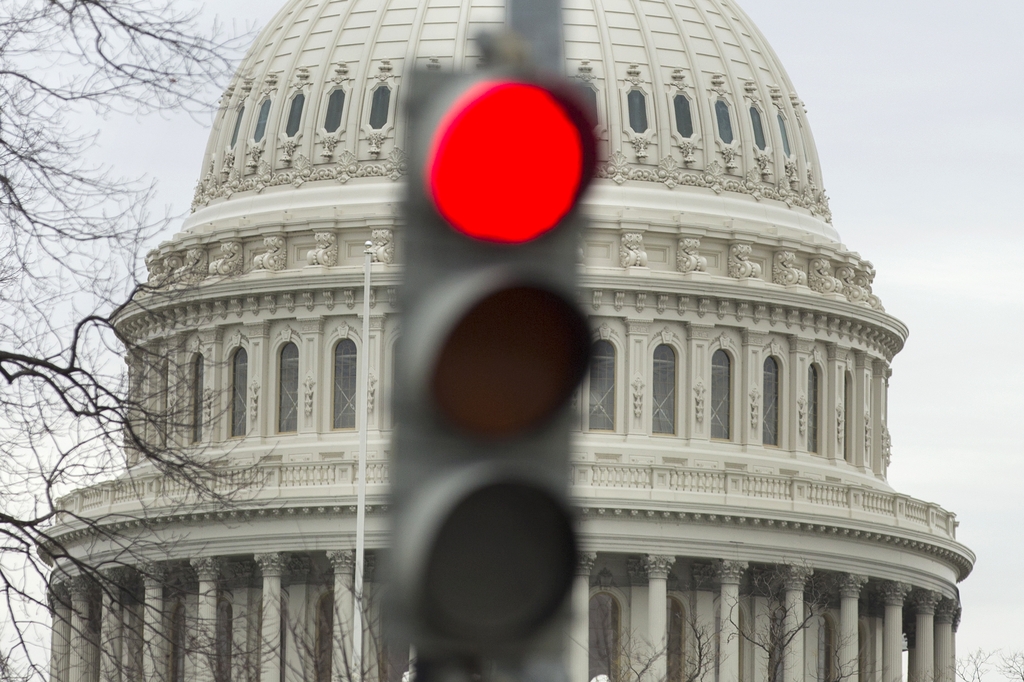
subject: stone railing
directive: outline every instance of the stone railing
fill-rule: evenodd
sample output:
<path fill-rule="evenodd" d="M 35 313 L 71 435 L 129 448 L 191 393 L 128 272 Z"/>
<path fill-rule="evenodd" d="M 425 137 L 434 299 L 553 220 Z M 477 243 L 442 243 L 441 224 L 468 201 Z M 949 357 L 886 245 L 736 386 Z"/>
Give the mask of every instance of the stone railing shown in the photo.
<path fill-rule="evenodd" d="M 956 516 L 936 505 L 905 496 L 856 485 L 824 482 L 807 478 L 657 465 L 573 462 L 571 492 L 577 506 L 618 508 L 655 507 L 664 511 L 680 511 L 788 518 L 807 524 L 833 524 L 843 520 L 886 525 L 955 540 Z M 353 461 L 302 463 L 267 463 L 244 469 L 227 469 L 208 484 L 212 492 L 230 496 L 241 505 L 336 507 L 356 494 L 357 467 Z M 143 475 L 85 488 L 61 499 L 60 507 L 77 515 L 129 517 L 145 508 L 147 515 L 188 511 L 195 503 L 192 485 L 155 475 Z M 367 464 L 368 504 L 380 506 L 387 503 L 388 461 L 372 461 Z"/>

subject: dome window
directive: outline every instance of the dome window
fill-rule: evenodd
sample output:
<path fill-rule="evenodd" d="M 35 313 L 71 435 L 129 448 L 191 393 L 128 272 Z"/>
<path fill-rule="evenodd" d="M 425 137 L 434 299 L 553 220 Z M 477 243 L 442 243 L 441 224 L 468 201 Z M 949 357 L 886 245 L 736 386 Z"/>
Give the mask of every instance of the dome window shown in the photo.
<path fill-rule="evenodd" d="M 758 148 L 763 151 L 767 147 L 761 116 L 759 110 L 755 107 L 750 107 L 750 114 L 754 135 L 755 143 Z"/>
<path fill-rule="evenodd" d="M 711 420 L 711 438 L 716 439 L 727 440 L 731 439 L 731 362 L 727 353 L 721 350 L 717 350 L 712 357 Z"/>
<path fill-rule="evenodd" d="M 192 442 L 199 442 L 203 439 L 204 384 L 205 364 L 203 356 L 200 354 L 194 359 L 192 370 Z"/>
<path fill-rule="evenodd" d="M 632 130 L 636 133 L 645 133 L 648 127 L 648 122 L 646 104 L 646 99 L 644 93 L 638 90 L 631 90 L 627 95 L 629 123 Z"/>
<path fill-rule="evenodd" d="M 584 87 L 582 90 L 585 107 L 595 125 L 598 123 L 598 104 L 597 91 L 590 87 Z"/>
<path fill-rule="evenodd" d="M 590 371 L 589 404 L 589 426 L 590 430 L 613 431 L 615 427 L 615 350 L 611 343 L 602 340 L 595 343 L 593 347 Z"/>
<path fill-rule="evenodd" d="M 336 345 L 334 357 L 334 392 L 333 429 L 356 429 L 357 360 L 357 350 L 354 342 L 349 339 L 344 339 Z"/>
<path fill-rule="evenodd" d="M 292 100 L 289 112 L 289 115 L 286 127 L 286 134 L 289 138 L 293 137 L 298 133 L 301 122 L 305 99 L 304 93 L 298 93 Z"/>
<path fill-rule="evenodd" d="M 327 133 L 334 133 L 340 128 L 345 99 L 345 92 L 339 88 L 334 90 L 329 97 L 324 126 Z"/>
<path fill-rule="evenodd" d="M 773 357 L 767 357 L 763 365 L 763 394 L 762 417 L 762 442 L 766 445 L 779 446 L 779 409 L 780 375 L 778 363 Z"/>
<path fill-rule="evenodd" d="M 731 123 L 730 113 L 728 104 L 722 100 L 717 100 L 715 106 L 716 115 L 719 131 L 720 140 L 726 144 L 731 144 L 734 139 Z"/>
<path fill-rule="evenodd" d="M 783 147 L 784 152 L 787 157 L 791 157 L 791 149 L 785 120 L 781 114 L 778 114 L 778 120 L 779 126 Z"/>
<path fill-rule="evenodd" d="M 652 399 L 653 403 L 652 414 L 653 419 L 652 432 L 658 434 L 675 434 L 676 358 L 676 354 L 670 345 L 662 344 L 655 349 L 653 360 L 653 368 Z"/>
<path fill-rule="evenodd" d="M 267 99 L 262 104 L 259 111 L 253 141 L 258 142 L 262 141 L 265 135 L 271 107 L 271 100 Z"/>
<path fill-rule="evenodd" d="M 237 143 L 243 118 L 245 111 L 244 105 L 238 109 L 236 116 L 233 132 L 231 139 L 230 147 L 234 149 Z"/>
<path fill-rule="evenodd" d="M 371 108 L 369 120 L 369 124 L 372 129 L 377 130 L 382 129 L 388 121 L 390 102 L 391 89 L 387 86 L 382 86 L 374 90 L 372 97 Z"/>
<path fill-rule="evenodd" d="M 247 425 L 246 420 L 246 396 L 248 360 L 245 348 L 239 348 L 234 355 L 232 365 L 231 414 L 231 437 L 246 436 Z"/>
<path fill-rule="evenodd" d="M 690 138 L 694 133 L 690 103 L 687 97 L 681 94 L 677 94 L 673 99 L 674 109 L 676 120 L 676 127 L 680 136 L 684 138 Z"/>
<path fill-rule="evenodd" d="M 299 357 L 299 352 L 296 344 L 290 342 L 283 347 L 280 353 L 279 378 L 279 398 L 278 433 L 297 432 Z"/>
<path fill-rule="evenodd" d="M 820 380 L 818 368 L 813 364 L 808 369 L 807 408 L 807 451 L 816 454 L 820 452 L 819 448 Z"/>

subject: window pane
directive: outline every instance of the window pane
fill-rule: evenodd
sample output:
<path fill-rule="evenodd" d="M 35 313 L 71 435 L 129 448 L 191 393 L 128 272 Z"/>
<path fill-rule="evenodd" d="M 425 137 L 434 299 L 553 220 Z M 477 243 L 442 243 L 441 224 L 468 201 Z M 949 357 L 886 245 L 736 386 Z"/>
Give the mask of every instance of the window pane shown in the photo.
<path fill-rule="evenodd" d="M 584 99 L 588 111 L 594 124 L 596 125 L 598 121 L 598 108 L 597 91 L 590 87 L 585 87 L 583 90 Z"/>
<path fill-rule="evenodd" d="M 589 429 L 594 430 L 615 430 L 615 396 L 615 350 L 611 343 L 604 341 L 599 341 L 594 344 L 590 372 Z"/>
<path fill-rule="evenodd" d="M 339 129 L 341 122 L 345 99 L 345 92 L 340 89 L 336 89 L 331 93 L 328 104 L 324 127 L 328 133 L 334 133 Z"/>
<path fill-rule="evenodd" d="M 590 599 L 589 616 L 589 679 L 591 680 L 600 675 L 606 675 L 612 681 L 617 680 L 617 662 L 620 655 L 619 646 L 620 608 L 617 601 L 610 594 L 600 593 Z"/>
<path fill-rule="evenodd" d="M 333 427 L 337 429 L 356 429 L 357 358 L 356 348 L 353 341 L 345 338 L 335 347 L 334 376 L 334 400 Z"/>
<path fill-rule="evenodd" d="M 762 436 L 764 445 L 778 445 L 779 405 L 779 385 L 780 381 L 778 364 L 774 358 L 769 357 L 765 361 L 763 367 L 763 415 L 762 422 L 763 432 Z"/>
<path fill-rule="evenodd" d="M 791 151 L 787 128 L 784 119 L 780 113 L 778 116 L 778 120 L 784 151 L 787 157 L 791 156 Z"/>
<path fill-rule="evenodd" d="M 203 410 L 204 388 L 204 360 L 201 354 L 194 360 L 192 381 L 193 385 L 192 404 L 192 438 L 193 442 L 197 442 L 203 439 Z"/>
<path fill-rule="evenodd" d="M 750 112 L 751 120 L 754 133 L 755 143 L 759 149 L 764 150 L 766 147 L 766 142 L 760 113 L 756 107 L 751 107 Z"/>
<path fill-rule="evenodd" d="M 244 104 L 237 112 L 235 123 L 230 145 L 233 150 L 236 145 L 245 110 Z"/>
<path fill-rule="evenodd" d="M 819 373 L 816 366 L 811 365 L 808 372 L 807 441 L 808 452 L 819 453 Z"/>
<path fill-rule="evenodd" d="M 293 343 L 288 343 L 282 350 L 280 354 L 279 418 L 278 432 L 293 432 L 297 430 L 297 424 L 299 357 L 297 346 Z"/>
<path fill-rule="evenodd" d="M 271 107 L 271 101 L 268 99 L 263 102 L 260 109 L 254 134 L 254 141 L 259 142 L 262 140 L 265 134 Z"/>
<path fill-rule="evenodd" d="M 244 436 L 246 432 L 246 397 L 247 375 L 247 353 L 245 349 L 239 349 L 234 356 L 232 371 L 232 395 L 231 436 Z"/>
<path fill-rule="evenodd" d="M 733 134 L 731 126 L 731 119 L 728 104 L 721 100 L 717 100 L 715 105 L 716 115 L 718 124 L 720 139 L 725 143 L 730 145 L 733 141 Z"/>
<path fill-rule="evenodd" d="M 646 131 L 648 127 L 646 104 L 646 99 L 643 93 L 637 90 L 631 90 L 627 96 L 629 120 L 630 126 L 635 133 L 642 133 Z"/>
<path fill-rule="evenodd" d="M 293 99 L 291 103 L 289 115 L 286 128 L 286 136 L 293 137 L 298 133 L 302 117 L 305 99 L 304 93 L 298 93 Z"/>
<path fill-rule="evenodd" d="M 652 394 L 653 404 L 652 413 L 653 419 L 652 432 L 662 434 L 675 434 L 676 357 L 675 352 L 670 346 L 662 344 L 655 349 L 653 365 L 653 377 Z"/>
<path fill-rule="evenodd" d="M 693 126 L 689 100 L 683 95 L 676 95 L 674 98 L 674 104 L 677 130 L 682 137 L 687 138 L 693 136 Z"/>
<path fill-rule="evenodd" d="M 369 122 L 371 128 L 376 129 L 382 129 L 388 120 L 389 107 L 391 90 L 386 86 L 380 86 L 373 92 Z"/>
<path fill-rule="evenodd" d="M 730 358 L 724 351 L 719 350 L 714 353 L 712 360 L 711 418 L 711 437 L 717 439 L 729 439 L 731 435 L 730 428 L 731 406 L 731 375 Z"/>

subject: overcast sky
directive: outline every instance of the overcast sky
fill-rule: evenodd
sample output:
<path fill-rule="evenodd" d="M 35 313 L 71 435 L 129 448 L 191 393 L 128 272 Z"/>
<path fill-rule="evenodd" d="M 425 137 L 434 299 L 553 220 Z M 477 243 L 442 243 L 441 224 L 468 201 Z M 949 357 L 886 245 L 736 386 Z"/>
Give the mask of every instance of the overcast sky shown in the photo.
<path fill-rule="evenodd" d="M 807 106 L 837 227 L 845 244 L 874 262 L 878 272 L 874 288 L 889 312 L 910 325 L 910 341 L 893 363 L 889 424 L 894 444 L 890 481 L 899 491 L 942 505 L 960 516 L 958 538 L 979 555 L 976 570 L 960 587 L 964 611 L 956 648 L 961 654 L 976 647 L 1024 650 L 1024 448 L 1019 429 L 1024 428 L 1024 354 L 1020 349 L 1024 327 L 1024 189 L 1023 1 L 1013 0 L 742 0 L 741 4 L 776 50 Z M 124 175 L 145 174 L 160 181 L 160 201 L 182 214 L 189 206 L 207 137 L 208 122 L 167 115 L 137 120 L 112 118 L 101 123 L 100 157 Z M 240 30 L 266 24 L 284 0 L 219 0 L 206 6 L 206 14 Z"/>

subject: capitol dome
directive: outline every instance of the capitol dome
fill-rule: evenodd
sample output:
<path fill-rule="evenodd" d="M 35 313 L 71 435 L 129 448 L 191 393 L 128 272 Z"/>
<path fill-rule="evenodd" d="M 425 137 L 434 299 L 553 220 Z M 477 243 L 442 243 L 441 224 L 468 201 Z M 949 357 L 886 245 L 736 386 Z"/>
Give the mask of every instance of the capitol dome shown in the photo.
<path fill-rule="evenodd" d="M 646 682 L 900 682 L 905 637 L 912 682 L 951 682 L 959 583 L 973 568 L 974 555 L 957 541 L 955 514 L 892 489 L 886 477 L 893 450 L 886 417 L 891 363 L 909 333 L 873 292 L 874 266 L 841 243 L 832 222 L 804 105 L 768 43 L 744 13 L 729 0 L 646 1 L 566 0 L 565 75 L 593 94 L 600 143 L 598 176 L 582 203 L 589 222 L 580 237 L 578 301 L 591 320 L 595 359 L 575 398 L 570 492 L 582 545 L 566 657 L 571 682 L 622 681 L 623 660 L 648 657 Z M 100 581 L 59 560 L 54 575 L 54 682 L 139 678 L 205 682 L 400 681 L 409 664 L 408 647 L 386 640 L 373 561 L 386 547 L 395 344 L 401 332 L 402 230 L 399 204 L 405 173 L 403 99 L 412 69 L 471 70 L 479 65 L 478 32 L 503 26 L 504 7 L 484 0 L 290 0 L 257 39 L 220 102 L 189 219 L 178 233 L 147 255 L 150 287 L 117 318 L 118 329 L 147 351 L 127 357 L 133 390 L 168 416 L 166 429 L 148 427 L 147 438 L 217 462 L 234 495 L 229 507 L 197 502 L 132 451 L 124 478 L 77 491 L 63 500 L 64 509 L 97 525 L 68 520 L 54 532 L 79 560 L 118 567 Z M 362 671 L 350 671 L 359 409 L 368 411 L 367 632 Z M 372 241 L 369 336 L 360 333 L 364 247 Z M 150 540 L 132 561 L 105 526 Z M 356 395 L 356 367 L 367 362 L 369 393 Z M 119 666 L 101 666 L 107 641 L 116 643 Z M 528 153 L 545 163 L 544 130 Z M 213 647 L 209 657 L 194 656 L 195 642 Z M 699 651 L 714 655 L 692 676 Z"/>

